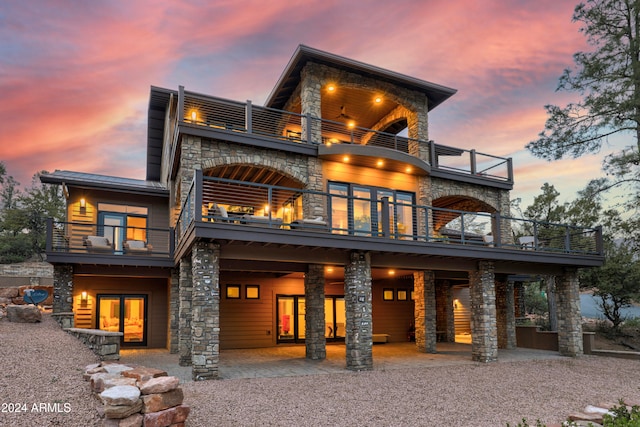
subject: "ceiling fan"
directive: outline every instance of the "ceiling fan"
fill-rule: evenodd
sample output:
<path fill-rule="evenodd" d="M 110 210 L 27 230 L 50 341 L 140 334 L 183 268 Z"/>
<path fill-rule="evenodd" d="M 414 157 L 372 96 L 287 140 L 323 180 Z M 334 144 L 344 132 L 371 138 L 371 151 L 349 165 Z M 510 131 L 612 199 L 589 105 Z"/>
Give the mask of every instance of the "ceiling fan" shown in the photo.
<path fill-rule="evenodd" d="M 340 108 L 340 114 L 335 118 L 338 119 L 353 120 L 353 117 L 349 116 L 346 112 L 346 108 L 343 104 Z"/>

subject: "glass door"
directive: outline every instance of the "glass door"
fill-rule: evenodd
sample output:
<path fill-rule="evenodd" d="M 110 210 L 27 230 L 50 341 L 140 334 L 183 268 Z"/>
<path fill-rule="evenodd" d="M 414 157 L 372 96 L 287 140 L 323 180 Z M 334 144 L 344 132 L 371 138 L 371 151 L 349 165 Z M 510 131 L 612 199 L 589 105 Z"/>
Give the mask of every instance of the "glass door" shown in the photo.
<path fill-rule="evenodd" d="M 345 329 L 346 319 L 345 304 L 344 297 L 325 297 L 325 320 L 326 326 L 325 335 L 328 341 L 344 340 L 345 336 L 346 328 Z"/>
<path fill-rule="evenodd" d="M 372 221 L 371 200 L 371 190 L 367 188 L 353 187 L 353 208 L 354 234 L 357 235 L 364 235 L 371 236 L 372 226 L 377 229 L 377 222 Z"/>
<path fill-rule="evenodd" d="M 110 242 L 114 245 L 115 254 L 123 254 L 123 246 L 125 234 L 126 220 L 126 214 L 102 212 L 99 215 L 99 221 L 101 233 L 102 236 L 108 238 Z"/>
<path fill-rule="evenodd" d="M 295 311 L 295 297 L 282 296 L 278 296 L 277 301 L 278 336 L 278 342 L 295 342 L 296 338 L 294 329 Z"/>
<path fill-rule="evenodd" d="M 147 295 L 102 295 L 98 294 L 97 297 L 98 302 L 97 307 L 97 319 L 98 329 L 113 332 L 121 332 L 124 334 L 120 344 L 124 346 L 146 346 L 146 340 Z"/>

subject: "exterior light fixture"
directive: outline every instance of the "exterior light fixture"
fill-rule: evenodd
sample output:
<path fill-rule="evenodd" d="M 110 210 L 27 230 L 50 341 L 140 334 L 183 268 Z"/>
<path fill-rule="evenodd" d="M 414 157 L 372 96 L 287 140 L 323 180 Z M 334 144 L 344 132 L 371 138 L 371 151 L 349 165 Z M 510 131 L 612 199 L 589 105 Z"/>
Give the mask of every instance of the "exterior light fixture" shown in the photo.
<path fill-rule="evenodd" d="M 349 156 L 344 156 L 343 158 L 343 162 L 349 162 L 350 159 Z"/>
<path fill-rule="evenodd" d="M 374 101 L 377 105 L 378 104 L 382 102 L 382 97 L 378 96 L 377 95 L 374 99 Z"/>
<path fill-rule="evenodd" d="M 87 292 L 86 291 L 82 291 L 81 294 L 81 301 L 83 302 L 87 302 L 88 298 Z"/>
<path fill-rule="evenodd" d="M 384 161 L 382 160 L 378 160 L 377 162 L 377 166 L 380 167 L 382 167 L 384 165 Z"/>
<path fill-rule="evenodd" d="M 409 166 L 407 166 L 405 170 L 406 173 L 410 173 L 412 172 L 412 168 Z"/>
<path fill-rule="evenodd" d="M 85 198 L 81 198 L 79 204 L 80 202 L 80 208 L 86 208 L 86 202 Z"/>
<path fill-rule="evenodd" d="M 395 274 L 395 270 L 392 269 L 388 271 L 388 273 L 390 276 L 394 276 Z"/>
<path fill-rule="evenodd" d="M 355 122 L 353 121 L 349 121 L 347 124 L 348 127 L 350 128 L 354 128 L 355 126 Z"/>
<path fill-rule="evenodd" d="M 192 122 L 196 122 L 197 120 L 197 113 L 194 109 L 191 113 L 191 120 Z"/>
<path fill-rule="evenodd" d="M 336 86 L 333 84 L 329 84 L 327 87 L 327 91 L 330 92 L 334 92 L 336 90 Z"/>
<path fill-rule="evenodd" d="M 326 270 L 328 273 L 332 273 L 334 271 L 333 267 L 327 267 Z"/>

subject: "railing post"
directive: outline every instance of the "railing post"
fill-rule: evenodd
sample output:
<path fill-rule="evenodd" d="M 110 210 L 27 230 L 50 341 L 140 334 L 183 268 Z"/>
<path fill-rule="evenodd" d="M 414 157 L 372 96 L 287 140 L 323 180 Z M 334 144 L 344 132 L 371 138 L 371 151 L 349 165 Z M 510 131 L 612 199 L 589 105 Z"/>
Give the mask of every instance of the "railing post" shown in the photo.
<path fill-rule="evenodd" d="M 513 183 L 513 163 L 512 158 L 508 158 L 507 160 L 508 174 L 508 181 L 511 183 Z"/>
<path fill-rule="evenodd" d="M 464 231 L 465 233 L 464 226 L 464 213 L 461 213 L 460 216 L 460 225 L 461 237 L 460 235 L 461 240 L 461 244 L 464 244 L 465 242 Z"/>
<path fill-rule="evenodd" d="M 174 228 L 170 228 L 169 231 L 169 243 L 168 241 L 169 249 L 168 247 L 170 257 L 174 257 L 173 256 L 175 252 L 175 243 L 176 245 L 175 236 L 176 236 Z"/>
<path fill-rule="evenodd" d="M 476 151 L 475 149 L 471 149 L 470 152 L 470 172 L 472 175 L 476 175 L 477 171 L 476 156 Z"/>
<path fill-rule="evenodd" d="M 539 222 L 535 221 L 533 223 L 533 231 L 534 243 L 533 241 L 534 250 L 538 251 L 538 223 Z"/>
<path fill-rule="evenodd" d="M 430 241 L 430 237 L 429 222 L 429 207 L 424 207 L 425 215 L 425 241 L 429 242 Z"/>
<path fill-rule="evenodd" d="M 390 237 L 390 226 L 389 203 L 389 197 L 386 196 L 381 198 L 381 216 L 380 220 L 382 221 L 382 236 L 386 238 Z"/>
<path fill-rule="evenodd" d="M 184 86 L 179 86 L 178 91 L 178 102 L 177 117 L 179 122 L 184 122 Z"/>
<path fill-rule="evenodd" d="M 245 128 L 247 132 L 248 133 L 252 133 L 252 104 L 251 100 L 247 100 L 246 102 L 245 111 Z"/>
<path fill-rule="evenodd" d="M 194 175 L 194 187 L 193 189 L 195 193 L 194 195 L 195 205 L 193 208 L 194 210 L 194 219 L 199 222 L 202 221 L 203 191 L 203 173 L 201 169 L 196 169 Z"/>
<path fill-rule="evenodd" d="M 570 253 L 571 251 L 570 232 L 570 228 L 571 227 L 567 226 L 565 228 L 565 251 L 566 253 Z"/>

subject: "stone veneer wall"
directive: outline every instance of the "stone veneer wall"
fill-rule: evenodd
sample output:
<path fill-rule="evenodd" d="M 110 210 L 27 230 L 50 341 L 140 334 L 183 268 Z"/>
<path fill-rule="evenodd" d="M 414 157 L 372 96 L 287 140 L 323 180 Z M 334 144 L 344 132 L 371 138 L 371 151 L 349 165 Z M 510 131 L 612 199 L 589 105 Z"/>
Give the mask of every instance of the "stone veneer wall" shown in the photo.
<path fill-rule="evenodd" d="M 496 284 L 496 315 L 498 348 L 509 349 L 514 349 L 516 346 L 515 321 L 514 293 L 513 282 L 509 281 L 503 282 L 499 280 Z"/>
<path fill-rule="evenodd" d="M 66 312 L 73 312 L 73 265 L 63 264 L 54 266 L 54 280 L 53 313 Z"/>
<path fill-rule="evenodd" d="M 191 305 L 193 288 L 191 259 L 187 258 L 180 259 L 179 290 L 178 289 L 179 300 L 179 307 L 178 311 L 179 315 L 178 330 L 178 341 L 179 365 L 184 366 L 191 366 L 191 351 L 192 347 L 191 338 L 191 322 L 192 316 Z"/>
<path fill-rule="evenodd" d="M 218 375 L 220 330 L 220 297 L 219 274 L 219 263 L 220 245 L 215 243 L 200 241 L 195 243 L 192 249 L 192 271 L 193 285 L 191 306 L 192 310 L 191 328 L 192 360 L 192 374 L 194 380 L 217 379 Z"/>
<path fill-rule="evenodd" d="M 169 301 L 169 336 L 168 338 L 170 353 L 179 353 L 179 324 L 180 318 L 179 314 L 180 300 L 179 301 L 180 277 L 179 268 L 173 268 L 171 274 L 170 280 Z"/>
<path fill-rule="evenodd" d="M 345 279 L 346 333 L 345 343 L 346 347 L 346 368 L 352 370 L 373 370 L 372 341 L 372 287 L 370 256 L 367 252 L 351 252 L 349 263 L 345 267 Z"/>
<path fill-rule="evenodd" d="M 4 264 L 0 264 L 0 288 L 7 287 L 15 287 L 28 284 L 33 286 L 40 285 L 52 286 L 53 282 L 53 266 L 46 262 L 21 262 L 23 263 Z"/>
<path fill-rule="evenodd" d="M 426 353 L 435 353 L 437 337 L 436 307 L 435 275 L 433 271 L 428 270 L 424 271 L 414 272 L 414 290 L 415 304 L 414 308 L 415 314 L 415 332 L 416 346 L 418 351 Z"/>
<path fill-rule="evenodd" d="M 579 283 L 577 270 L 573 269 L 566 269 L 564 274 L 556 277 L 556 293 L 558 310 L 558 341 L 559 351 L 562 355 L 575 357 L 583 354 L 582 323 L 580 307 L 579 288 Z"/>
<path fill-rule="evenodd" d="M 441 280 L 436 285 L 436 327 L 437 331 L 445 332 L 445 342 L 455 342 L 455 327 L 453 303 L 453 289 L 448 280 Z"/>
<path fill-rule="evenodd" d="M 314 360 L 322 360 L 326 358 L 325 317 L 324 267 L 322 265 L 310 264 L 304 280 L 305 292 L 305 334 L 306 358 Z"/>
<path fill-rule="evenodd" d="M 496 313 L 495 277 L 493 263 L 488 261 L 479 261 L 477 270 L 469 272 L 471 304 L 472 353 L 472 360 L 482 362 L 488 362 L 497 360 L 498 347 L 497 342 Z"/>
<path fill-rule="evenodd" d="M 94 329 L 74 328 L 66 328 L 64 330 L 78 339 L 96 354 L 99 356 L 100 360 L 120 360 L 120 342 L 121 338 L 124 334 L 121 332 L 111 332 Z"/>

